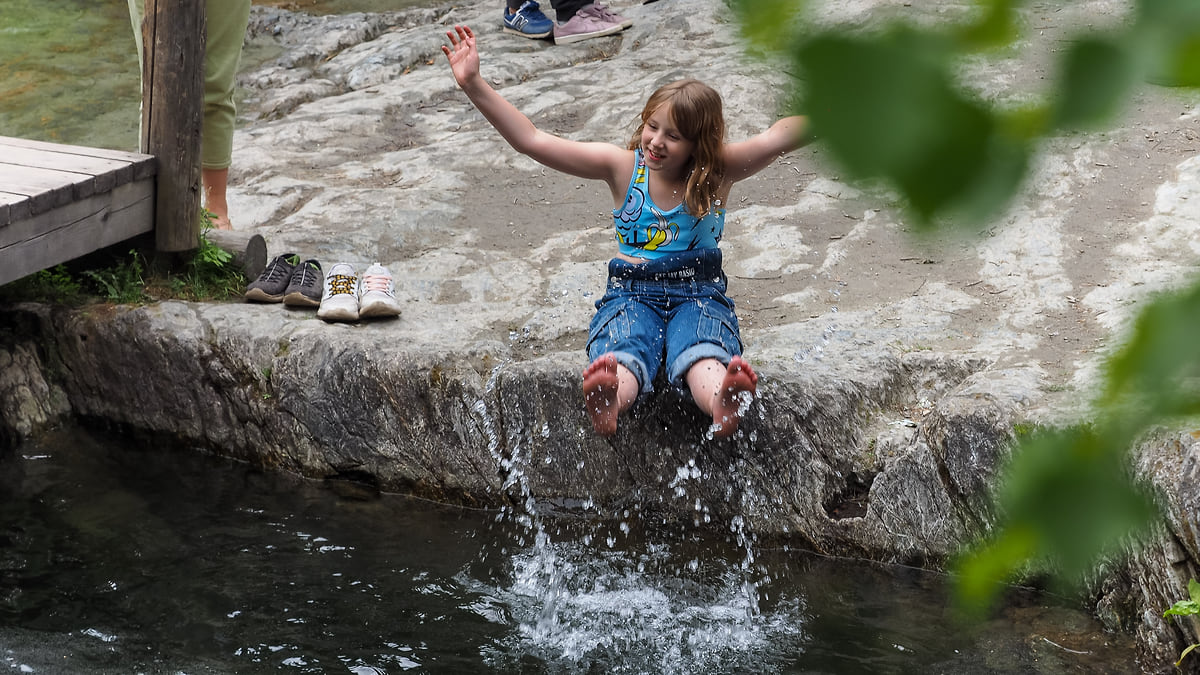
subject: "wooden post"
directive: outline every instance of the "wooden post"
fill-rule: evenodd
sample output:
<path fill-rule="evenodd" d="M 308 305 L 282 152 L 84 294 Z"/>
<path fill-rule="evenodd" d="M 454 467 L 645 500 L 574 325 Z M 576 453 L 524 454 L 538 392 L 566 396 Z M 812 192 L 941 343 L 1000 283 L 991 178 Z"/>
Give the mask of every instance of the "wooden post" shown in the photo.
<path fill-rule="evenodd" d="M 156 245 L 159 251 L 172 252 L 194 250 L 198 245 L 201 197 L 200 147 L 203 100 L 203 76 L 206 29 L 205 0 L 145 0 L 145 13 L 142 28 L 143 47 L 141 152 L 156 156 L 158 163 L 155 215 Z"/>

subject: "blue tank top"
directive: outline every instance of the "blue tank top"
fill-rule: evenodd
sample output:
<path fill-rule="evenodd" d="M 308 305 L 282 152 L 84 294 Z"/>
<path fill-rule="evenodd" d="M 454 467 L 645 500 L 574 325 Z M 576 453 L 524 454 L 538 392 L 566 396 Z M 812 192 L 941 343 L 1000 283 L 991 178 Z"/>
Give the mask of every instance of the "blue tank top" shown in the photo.
<path fill-rule="evenodd" d="M 717 249 L 723 233 L 725 210 L 714 204 L 707 215 L 699 219 L 689 214 L 685 202 L 668 211 L 663 211 L 656 207 L 650 199 L 645 161 L 641 149 L 635 149 L 636 164 L 622 208 L 613 210 L 614 224 L 620 252 L 628 256 L 649 259 L 657 259 L 669 254 L 699 249 Z"/>

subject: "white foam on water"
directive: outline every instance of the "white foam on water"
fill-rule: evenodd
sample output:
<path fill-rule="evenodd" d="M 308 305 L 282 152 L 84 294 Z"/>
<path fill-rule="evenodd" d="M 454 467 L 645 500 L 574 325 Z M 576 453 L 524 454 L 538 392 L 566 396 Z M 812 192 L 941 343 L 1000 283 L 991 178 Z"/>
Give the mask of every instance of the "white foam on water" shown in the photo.
<path fill-rule="evenodd" d="M 796 656 L 805 641 L 803 602 L 780 601 L 767 613 L 759 613 L 757 592 L 740 565 L 705 560 L 698 565 L 671 564 L 669 550 L 661 546 L 639 553 L 603 550 L 581 545 L 543 542 L 544 548 L 535 547 L 512 556 L 513 584 L 506 588 L 480 588 L 480 582 L 463 580 L 507 608 L 503 615 L 515 627 L 507 639 L 484 657 L 497 667 L 516 664 L 529 656 L 543 662 L 551 670 L 623 673 L 692 673 L 753 667 L 756 672 L 770 672 L 770 662 Z M 492 606 L 480 615 L 493 621 L 499 615 Z"/>

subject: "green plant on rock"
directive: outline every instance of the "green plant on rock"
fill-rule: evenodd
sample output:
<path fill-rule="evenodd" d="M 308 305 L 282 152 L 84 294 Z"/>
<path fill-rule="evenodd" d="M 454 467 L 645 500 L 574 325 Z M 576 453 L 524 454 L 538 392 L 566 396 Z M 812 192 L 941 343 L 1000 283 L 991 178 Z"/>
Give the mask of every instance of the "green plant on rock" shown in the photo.
<path fill-rule="evenodd" d="M 74 261 L 71 267 L 61 265 L 35 273 L 0 287 L 0 300 L 20 301 L 28 300 L 70 305 L 80 305 L 91 300 L 93 295 L 111 303 L 128 304 L 166 297 L 198 301 L 239 298 L 247 281 L 232 254 L 210 241 L 206 234 L 211 230 L 211 214 L 202 209 L 201 220 L 202 227 L 195 250 L 183 261 L 181 273 L 165 271 L 152 254 L 150 263 L 135 249 L 128 250 L 128 257 L 120 257 L 106 268 L 78 270 L 81 264 L 89 264 L 88 260 Z M 111 252 L 105 252 L 106 260 L 112 258 Z"/>
<path fill-rule="evenodd" d="M 119 304 L 137 303 L 145 300 L 145 284 L 143 276 L 143 266 L 140 255 L 136 249 L 131 249 L 127 260 L 119 261 L 109 267 L 97 270 L 84 270 L 83 275 L 91 280 L 99 295 L 107 301 Z"/>
<path fill-rule="evenodd" d="M 207 234 L 212 228 L 212 214 L 206 210 L 202 210 L 201 219 L 201 228 L 197 248 L 185 265 L 182 276 L 171 278 L 170 286 L 172 295 L 191 300 L 222 300 L 239 296 L 244 288 L 246 280 L 240 269 L 234 263 L 233 255 L 210 241 Z"/>
<path fill-rule="evenodd" d="M 232 254 L 217 246 L 210 241 L 206 235 L 213 228 L 212 221 L 213 214 L 205 209 L 201 210 L 201 228 L 198 246 L 195 256 L 195 260 L 198 265 L 216 268 L 223 268 L 229 265 L 233 259 Z"/>
<path fill-rule="evenodd" d="M 1172 616 L 1190 616 L 1200 614 L 1200 584 L 1194 579 L 1190 579 L 1188 585 L 1190 599 L 1178 601 L 1170 608 L 1164 612 L 1164 618 Z M 1200 643 L 1193 643 L 1182 650 L 1179 659 L 1174 663 L 1177 668 L 1181 666 L 1182 662 L 1190 652 L 1199 647 Z"/>
<path fill-rule="evenodd" d="M 264 390 L 261 394 L 261 398 L 265 401 L 271 399 L 273 396 L 271 382 L 273 371 L 272 366 L 263 366 L 259 371 L 262 378 L 262 385 Z"/>
<path fill-rule="evenodd" d="M 52 268 L 40 271 L 0 287 L 0 299 L 12 301 L 28 300 L 68 305 L 76 305 L 82 303 L 84 299 L 82 286 L 65 265 L 60 264 Z"/>

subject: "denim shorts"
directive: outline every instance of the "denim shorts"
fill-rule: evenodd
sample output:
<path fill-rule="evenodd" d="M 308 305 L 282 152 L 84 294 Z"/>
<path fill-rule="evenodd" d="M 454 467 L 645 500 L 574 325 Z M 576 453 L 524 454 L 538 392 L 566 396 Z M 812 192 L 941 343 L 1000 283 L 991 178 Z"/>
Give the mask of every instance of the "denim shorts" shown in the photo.
<path fill-rule="evenodd" d="M 726 296 L 727 280 L 721 269 L 720 249 L 703 250 L 675 254 L 636 265 L 615 257 L 610 262 L 606 293 L 596 304 L 597 312 L 590 324 L 587 351 L 591 361 L 608 352 L 614 353 L 618 362 L 631 370 L 638 380 L 640 398 L 650 393 L 661 368 L 666 364 L 668 384 L 680 387 L 689 368 L 701 359 L 714 358 L 726 364 L 743 350 L 733 301 Z"/>

